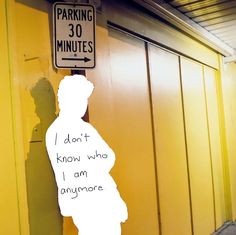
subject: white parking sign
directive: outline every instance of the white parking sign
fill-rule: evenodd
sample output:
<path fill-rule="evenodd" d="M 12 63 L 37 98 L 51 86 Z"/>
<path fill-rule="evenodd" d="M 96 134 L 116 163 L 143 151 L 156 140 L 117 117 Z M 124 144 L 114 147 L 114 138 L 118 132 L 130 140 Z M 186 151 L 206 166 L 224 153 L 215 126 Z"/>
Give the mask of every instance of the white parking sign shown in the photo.
<path fill-rule="evenodd" d="M 94 6 L 86 4 L 60 3 L 58 2 L 53 5 L 53 19 L 54 39 L 53 45 L 54 63 L 55 67 L 68 69 L 93 68 L 95 67 L 95 11 Z"/>

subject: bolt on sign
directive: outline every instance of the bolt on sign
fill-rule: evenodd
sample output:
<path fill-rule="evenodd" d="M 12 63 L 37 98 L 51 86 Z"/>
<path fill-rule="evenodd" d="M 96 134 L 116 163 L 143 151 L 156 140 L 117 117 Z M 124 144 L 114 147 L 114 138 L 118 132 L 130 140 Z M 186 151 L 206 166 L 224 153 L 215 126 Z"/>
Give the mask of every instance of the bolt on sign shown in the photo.
<path fill-rule="evenodd" d="M 53 4 L 53 37 L 54 35 L 53 43 L 54 49 L 53 47 L 54 63 L 55 67 L 61 69 L 80 69 L 95 68 L 95 10 L 93 5 L 86 4 L 62 3 L 58 2 Z"/>

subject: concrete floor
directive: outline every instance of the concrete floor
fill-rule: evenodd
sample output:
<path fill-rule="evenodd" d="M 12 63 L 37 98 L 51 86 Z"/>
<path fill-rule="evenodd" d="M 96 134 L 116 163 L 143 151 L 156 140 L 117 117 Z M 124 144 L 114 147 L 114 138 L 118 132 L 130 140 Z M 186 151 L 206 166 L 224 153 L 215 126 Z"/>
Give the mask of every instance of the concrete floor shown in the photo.
<path fill-rule="evenodd" d="M 211 235 L 236 235 L 236 223 L 234 222 L 230 222 L 228 223 L 227 223 L 220 229 L 216 232 Z"/>

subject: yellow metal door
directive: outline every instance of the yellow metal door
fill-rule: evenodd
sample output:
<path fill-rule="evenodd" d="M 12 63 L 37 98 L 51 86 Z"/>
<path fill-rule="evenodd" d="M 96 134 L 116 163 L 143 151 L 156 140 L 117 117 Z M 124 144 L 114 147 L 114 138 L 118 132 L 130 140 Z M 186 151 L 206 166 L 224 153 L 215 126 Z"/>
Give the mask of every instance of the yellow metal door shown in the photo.
<path fill-rule="evenodd" d="M 112 174 L 118 186 L 118 188 L 128 207 L 129 216 L 128 220 L 123 226 L 123 235 L 129 235 L 133 234 L 138 235 L 148 234 L 149 235 L 158 235 L 158 222 L 157 201 L 155 175 L 155 168 L 150 108 L 145 49 L 143 42 L 114 30 L 109 30 L 108 39 L 105 31 L 99 30 L 99 36 L 102 40 L 98 42 L 98 64 L 95 70 L 89 73 L 89 77 L 94 76 L 95 90 L 90 107 L 90 121 L 97 124 L 98 130 L 101 129 L 105 138 L 107 137 L 109 145 L 113 148 L 116 155 L 116 162 Z M 109 42 L 109 52 L 106 48 Z M 110 60 L 110 67 L 108 62 Z"/>
<path fill-rule="evenodd" d="M 191 196 L 193 220 L 194 235 L 209 235 L 215 230 L 214 205 L 214 195 L 213 188 L 212 169 L 208 134 L 208 130 L 206 108 L 202 65 L 187 59 L 181 58 L 181 67 L 183 91 L 184 109 L 186 127 L 187 147 L 187 151 L 189 164 Z"/>
<path fill-rule="evenodd" d="M 4 235 L 9 234 L 16 235 L 20 234 L 19 212 L 17 184 L 16 170 L 14 146 L 13 124 L 12 103 L 11 85 L 10 78 L 10 67 L 9 63 L 7 30 L 6 11 L 6 1 L 0 0 L 0 62 L 1 66 L 0 73 L 0 111 L 1 115 L 0 126 L 0 150 L 1 154 L 0 175 L 0 210 L 1 214 L 0 221 L 0 234 Z"/>
<path fill-rule="evenodd" d="M 179 61 L 178 56 L 165 51 L 154 46 L 150 45 L 149 48 L 150 75 L 154 123 L 155 129 L 155 140 L 157 156 L 157 168 L 160 208 L 160 213 L 162 229 L 162 235 L 192 235 L 191 222 L 191 214 L 189 194 L 188 175 L 186 157 L 185 141 L 181 90 L 179 66 Z"/>

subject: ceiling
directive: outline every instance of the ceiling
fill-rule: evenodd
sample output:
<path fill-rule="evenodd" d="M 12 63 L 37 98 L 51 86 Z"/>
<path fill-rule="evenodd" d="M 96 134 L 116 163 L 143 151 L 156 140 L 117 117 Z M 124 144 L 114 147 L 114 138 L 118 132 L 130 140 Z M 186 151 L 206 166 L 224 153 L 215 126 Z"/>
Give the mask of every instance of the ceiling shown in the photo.
<path fill-rule="evenodd" d="M 161 12 L 166 19 L 166 13 L 170 14 L 169 18 L 173 21 L 170 23 L 176 24 L 178 20 L 183 25 L 187 28 L 186 24 L 188 24 L 192 29 L 197 34 L 201 36 L 216 46 L 214 49 L 218 49 L 223 55 L 227 56 L 231 56 L 236 55 L 236 0 L 144 0 L 142 1 L 138 0 L 134 1 L 146 8 L 156 13 Z"/>
<path fill-rule="evenodd" d="M 165 2 L 170 4 L 174 8 L 182 13 L 214 35 L 236 50 L 236 0 L 197 0 L 199 1 L 193 0 L 166 0 Z"/>

